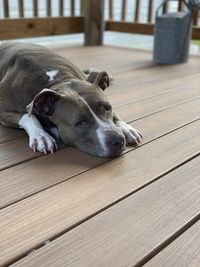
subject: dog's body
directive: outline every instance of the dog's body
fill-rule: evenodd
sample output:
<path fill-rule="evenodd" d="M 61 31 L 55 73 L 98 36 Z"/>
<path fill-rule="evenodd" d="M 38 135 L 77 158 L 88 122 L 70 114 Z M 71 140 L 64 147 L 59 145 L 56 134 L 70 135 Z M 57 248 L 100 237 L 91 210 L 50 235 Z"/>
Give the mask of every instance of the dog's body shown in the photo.
<path fill-rule="evenodd" d="M 124 150 L 125 144 L 138 144 L 141 140 L 141 136 L 137 130 L 131 127 L 119 119 L 116 115 L 112 113 L 112 109 L 103 91 L 109 84 L 109 78 L 106 72 L 92 73 L 87 77 L 79 68 L 66 59 L 59 56 L 50 50 L 41 46 L 19 43 L 5 42 L 0 45 L 0 123 L 5 126 L 14 127 L 19 127 L 25 129 L 29 136 L 29 145 L 31 149 L 46 153 L 50 151 L 53 153 L 56 143 L 53 137 L 44 130 L 43 126 L 43 122 L 48 123 L 49 131 L 66 144 L 74 146 L 85 152 L 94 155 L 105 157 L 111 157 L 119 155 Z"/>

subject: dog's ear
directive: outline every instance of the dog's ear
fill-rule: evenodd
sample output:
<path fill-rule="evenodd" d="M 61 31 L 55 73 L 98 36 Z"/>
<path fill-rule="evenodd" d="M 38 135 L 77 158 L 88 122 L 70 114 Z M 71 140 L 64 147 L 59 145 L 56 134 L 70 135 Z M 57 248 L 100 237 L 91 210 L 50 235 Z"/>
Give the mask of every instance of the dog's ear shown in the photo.
<path fill-rule="evenodd" d="M 60 95 L 57 93 L 51 90 L 47 89 L 43 89 L 38 95 L 36 95 L 32 102 L 25 108 L 30 116 L 32 113 L 36 113 L 41 115 L 50 116 L 53 114 L 57 102 L 60 98 Z"/>
<path fill-rule="evenodd" d="M 108 73 L 105 71 L 101 71 L 103 72 L 91 72 L 87 78 L 87 82 L 88 81 L 97 85 L 103 90 L 105 90 L 108 86 L 109 88 L 110 80 Z"/>

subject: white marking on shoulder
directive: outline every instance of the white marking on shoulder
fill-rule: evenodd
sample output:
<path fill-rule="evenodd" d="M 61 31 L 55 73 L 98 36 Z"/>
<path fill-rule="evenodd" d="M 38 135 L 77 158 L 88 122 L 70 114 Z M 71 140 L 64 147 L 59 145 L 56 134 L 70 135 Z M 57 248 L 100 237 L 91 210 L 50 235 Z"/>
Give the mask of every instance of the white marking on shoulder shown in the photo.
<path fill-rule="evenodd" d="M 46 74 L 49 78 L 49 81 L 53 81 L 55 77 L 58 73 L 60 71 L 56 70 L 50 70 L 52 71 L 47 71 Z"/>

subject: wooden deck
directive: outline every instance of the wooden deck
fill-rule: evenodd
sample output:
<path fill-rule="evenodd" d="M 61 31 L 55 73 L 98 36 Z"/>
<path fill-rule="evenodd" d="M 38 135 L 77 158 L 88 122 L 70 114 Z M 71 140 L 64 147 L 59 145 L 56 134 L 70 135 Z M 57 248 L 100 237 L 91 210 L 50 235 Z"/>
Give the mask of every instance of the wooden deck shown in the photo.
<path fill-rule="evenodd" d="M 112 86 L 107 90 L 107 94 L 116 112 L 127 122 L 139 129 L 144 137 L 143 144 L 137 148 L 130 148 L 119 158 L 112 160 L 101 159 L 87 155 L 69 147 L 62 148 L 53 155 L 43 156 L 28 149 L 28 139 L 22 130 L 0 128 L 0 209 L 0 266 L 36 267 L 57 266 L 91 267 L 102 266 L 106 267 L 127 266 L 182 266 L 199 266 L 200 262 L 200 98 L 200 57 L 190 58 L 189 63 L 171 66 L 154 66 L 151 60 L 151 54 L 147 52 L 109 47 L 103 47 L 85 47 L 61 48 L 56 51 L 69 58 L 83 68 L 88 66 L 107 70 L 115 79 Z"/>

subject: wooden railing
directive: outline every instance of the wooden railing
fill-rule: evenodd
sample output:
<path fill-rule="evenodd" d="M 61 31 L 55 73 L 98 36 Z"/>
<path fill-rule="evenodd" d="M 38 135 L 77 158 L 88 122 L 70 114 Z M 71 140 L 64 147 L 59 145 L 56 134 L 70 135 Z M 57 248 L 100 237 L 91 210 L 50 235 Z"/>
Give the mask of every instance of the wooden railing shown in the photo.
<path fill-rule="evenodd" d="M 31 1 L 18 0 L 13 14 L 13 0 L 2 0 L 2 12 L 0 12 L 0 40 L 7 39 L 24 38 L 38 36 L 75 33 L 85 32 L 85 44 L 87 45 L 102 44 L 102 36 L 104 30 L 144 34 L 153 34 L 153 29 L 154 25 L 156 5 L 159 1 L 157 0 L 45 0 L 45 7 L 42 7 L 43 14 L 41 14 L 41 0 L 29 0 Z M 200 14 L 196 12 L 193 15 L 193 39 L 200 39 Z M 184 9 L 184 4 L 182 0 L 178 0 L 176 9 L 180 11 Z M 163 13 L 165 13 L 171 10 L 171 0 L 169 4 L 165 4 L 163 8 Z M 29 3 L 29 12 L 27 15 L 27 3 Z M 105 21 L 104 18 L 103 13 L 105 13 Z"/>
<path fill-rule="evenodd" d="M 160 1 L 152 0 L 146 0 L 146 4 L 144 7 L 144 1 L 138 0 L 133 1 L 127 0 L 106 0 L 108 8 L 106 24 L 106 30 L 133 33 L 144 34 L 148 34 L 153 35 L 153 30 L 155 18 L 155 14 L 157 6 L 155 5 L 156 1 L 157 3 Z M 163 13 L 171 12 L 173 7 L 173 11 L 182 11 L 184 8 L 184 4 L 183 0 L 177 1 L 171 1 L 166 3 L 163 7 Z M 200 12 L 194 12 L 193 15 L 193 36 L 192 34 L 193 39 L 200 39 Z M 129 4 L 134 3 L 134 6 Z"/>
<path fill-rule="evenodd" d="M 83 7 L 83 0 L 76 1 L 79 10 L 75 15 L 75 0 L 70 0 L 66 1 L 62 0 L 46 0 L 46 6 L 42 8 L 43 13 L 41 16 L 40 0 L 34 0 L 26 2 L 22 0 L 18 0 L 15 10 L 11 10 L 11 5 L 14 2 L 7 0 L 2 0 L 3 6 L 3 16 L 0 20 L 0 39 L 6 39 L 25 38 L 29 37 L 62 34 L 77 33 L 84 32 Z M 25 3 L 29 5 L 30 13 L 29 11 L 28 17 L 25 13 Z M 55 5 L 57 9 L 55 12 Z"/>

